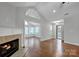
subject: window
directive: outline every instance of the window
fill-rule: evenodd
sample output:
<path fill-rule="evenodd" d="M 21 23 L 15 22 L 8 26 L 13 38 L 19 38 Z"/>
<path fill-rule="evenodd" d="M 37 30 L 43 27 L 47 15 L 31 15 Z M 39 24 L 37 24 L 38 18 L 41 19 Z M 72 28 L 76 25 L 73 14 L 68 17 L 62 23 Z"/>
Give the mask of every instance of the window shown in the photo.
<path fill-rule="evenodd" d="M 34 27 L 29 27 L 29 33 L 30 35 L 34 35 L 35 34 L 34 31 Z"/>
<path fill-rule="evenodd" d="M 28 27 L 25 27 L 25 34 L 28 34 Z"/>
<path fill-rule="evenodd" d="M 35 27 L 35 34 L 39 34 L 40 29 L 38 28 L 40 27 Z"/>
<path fill-rule="evenodd" d="M 38 27 L 28 27 L 30 28 L 26 27 L 25 28 L 25 34 L 28 35 L 28 34 L 31 35 L 38 35 L 40 32 L 40 28 Z"/>
<path fill-rule="evenodd" d="M 25 23 L 25 34 L 31 36 L 36 36 L 40 35 L 40 26 L 38 25 L 29 26 L 29 23 L 27 26 Z"/>

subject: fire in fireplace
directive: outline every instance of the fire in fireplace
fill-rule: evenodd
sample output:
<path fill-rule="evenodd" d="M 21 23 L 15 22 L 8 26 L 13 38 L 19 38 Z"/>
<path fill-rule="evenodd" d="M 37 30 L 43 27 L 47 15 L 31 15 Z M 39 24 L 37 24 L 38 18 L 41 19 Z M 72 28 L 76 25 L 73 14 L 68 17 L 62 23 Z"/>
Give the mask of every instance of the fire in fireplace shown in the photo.
<path fill-rule="evenodd" d="M 0 46 L 2 48 L 7 50 L 11 48 L 11 45 L 9 44 L 5 44 L 7 45 Z"/>
<path fill-rule="evenodd" d="M 10 56 L 19 49 L 19 39 L 14 39 L 16 40 L 11 41 L 1 44 L 0 45 L 0 57 L 9 57 Z"/>

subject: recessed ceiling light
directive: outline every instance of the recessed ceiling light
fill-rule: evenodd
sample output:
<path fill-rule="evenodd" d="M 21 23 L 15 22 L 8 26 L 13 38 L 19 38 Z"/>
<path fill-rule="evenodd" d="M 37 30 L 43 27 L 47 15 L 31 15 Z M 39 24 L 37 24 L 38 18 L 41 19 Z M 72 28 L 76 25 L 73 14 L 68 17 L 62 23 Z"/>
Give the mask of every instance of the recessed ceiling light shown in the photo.
<path fill-rule="evenodd" d="M 56 10 L 53 10 L 53 13 L 56 13 Z"/>

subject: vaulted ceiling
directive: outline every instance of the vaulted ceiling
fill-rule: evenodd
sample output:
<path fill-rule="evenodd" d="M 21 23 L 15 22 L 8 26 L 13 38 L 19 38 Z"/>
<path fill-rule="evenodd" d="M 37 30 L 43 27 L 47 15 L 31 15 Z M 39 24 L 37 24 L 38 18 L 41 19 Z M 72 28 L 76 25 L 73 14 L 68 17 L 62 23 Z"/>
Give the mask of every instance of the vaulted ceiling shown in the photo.
<path fill-rule="evenodd" d="M 54 20 L 58 20 L 63 18 L 67 16 L 72 14 L 77 13 L 78 9 L 79 11 L 79 6 L 78 8 L 79 4 L 77 3 L 67 2 L 63 4 L 61 3 L 63 2 L 8 2 L 8 4 L 16 7 L 30 7 L 35 8 L 35 12 L 36 10 L 40 16 L 41 17 L 46 20 L 48 21 L 51 20 L 49 21 Z M 75 9 L 76 11 L 74 11 Z M 76 9 L 77 7 L 77 10 Z M 55 11 L 55 12 L 54 13 L 54 11 Z"/>

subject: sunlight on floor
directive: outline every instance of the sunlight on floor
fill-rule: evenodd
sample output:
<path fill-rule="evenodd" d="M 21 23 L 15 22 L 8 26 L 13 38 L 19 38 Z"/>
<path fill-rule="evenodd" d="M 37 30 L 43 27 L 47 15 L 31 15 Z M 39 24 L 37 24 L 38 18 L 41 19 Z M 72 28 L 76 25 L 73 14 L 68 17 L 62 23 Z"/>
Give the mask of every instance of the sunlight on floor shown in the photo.
<path fill-rule="evenodd" d="M 62 40 L 56 40 L 56 56 L 59 57 L 57 56 L 62 56 L 63 54 L 63 49 L 62 44 Z"/>

